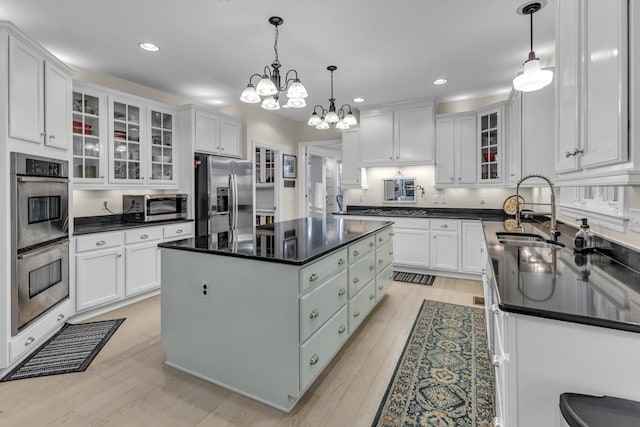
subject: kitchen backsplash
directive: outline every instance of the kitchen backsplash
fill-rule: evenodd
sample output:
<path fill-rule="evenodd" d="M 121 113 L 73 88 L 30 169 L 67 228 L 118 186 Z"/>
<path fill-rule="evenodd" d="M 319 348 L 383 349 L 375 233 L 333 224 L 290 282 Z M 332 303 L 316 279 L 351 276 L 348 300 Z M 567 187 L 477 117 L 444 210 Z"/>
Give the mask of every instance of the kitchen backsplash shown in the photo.
<path fill-rule="evenodd" d="M 73 216 L 76 217 L 111 215 L 112 214 L 103 208 L 103 201 L 107 201 L 108 208 L 114 213 L 121 213 L 122 209 L 122 196 L 127 195 L 146 194 L 169 193 L 169 191 L 151 190 L 141 188 L 133 190 L 73 190 Z"/>

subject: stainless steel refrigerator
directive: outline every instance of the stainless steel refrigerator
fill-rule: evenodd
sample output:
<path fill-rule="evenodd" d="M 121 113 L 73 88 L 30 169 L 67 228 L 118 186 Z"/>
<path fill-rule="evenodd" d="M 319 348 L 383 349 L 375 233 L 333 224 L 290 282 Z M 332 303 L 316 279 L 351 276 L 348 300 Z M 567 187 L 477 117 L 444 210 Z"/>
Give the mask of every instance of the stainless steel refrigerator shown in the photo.
<path fill-rule="evenodd" d="M 195 153 L 195 220 L 196 236 L 212 236 L 234 230 L 253 228 L 255 222 L 254 209 L 254 186 L 253 165 L 251 161 L 234 159 L 211 155 Z"/>

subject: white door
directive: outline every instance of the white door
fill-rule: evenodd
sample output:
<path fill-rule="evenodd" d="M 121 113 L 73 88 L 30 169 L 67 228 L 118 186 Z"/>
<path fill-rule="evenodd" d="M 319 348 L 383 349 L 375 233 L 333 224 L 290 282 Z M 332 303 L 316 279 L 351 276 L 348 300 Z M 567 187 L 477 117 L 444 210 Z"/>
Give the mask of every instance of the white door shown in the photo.
<path fill-rule="evenodd" d="M 126 248 L 126 258 L 125 291 L 125 295 L 129 296 L 160 287 L 159 275 L 160 271 L 160 249 L 156 246 L 160 241 L 150 242 L 151 243 L 137 244 Z"/>
<path fill-rule="evenodd" d="M 455 181 L 454 175 L 455 147 L 455 140 L 454 121 L 453 117 L 436 119 L 436 152 L 435 175 L 435 180 L 437 184 L 453 184 Z M 475 140 L 475 127 L 474 129 L 474 142 Z"/>
<path fill-rule="evenodd" d="M 457 271 L 459 267 L 458 256 L 458 233 L 450 231 L 431 231 L 431 267 L 434 269 L 448 270 Z"/>
<path fill-rule="evenodd" d="M 461 223 L 462 227 L 462 245 L 461 249 L 462 259 L 462 270 L 466 272 L 475 273 L 481 273 L 484 264 L 483 249 L 483 232 L 481 222 L 468 222 L 464 221 Z"/>
<path fill-rule="evenodd" d="M 314 217 L 322 217 L 326 215 L 326 195 L 324 171 L 325 163 L 324 158 L 320 156 L 311 154 L 307 156 L 307 197 L 308 215 Z"/>
<path fill-rule="evenodd" d="M 369 116 L 362 116 L 360 127 L 361 160 L 362 164 L 392 164 L 394 160 L 394 117 L 392 112 L 387 112 Z"/>
<path fill-rule="evenodd" d="M 71 81 L 59 68 L 45 60 L 45 120 L 46 127 L 45 144 L 49 146 L 61 149 L 68 150 L 70 145 L 70 140 L 69 136 L 71 119 L 69 113 L 69 107 L 71 104 Z"/>
<path fill-rule="evenodd" d="M 121 248 L 91 252 L 81 255 L 77 255 L 76 260 L 77 275 L 76 279 L 77 287 L 77 310 L 80 311 L 115 301 L 123 297 L 124 269 L 124 261 L 123 252 Z"/>
<path fill-rule="evenodd" d="M 219 135 L 219 128 L 220 122 L 217 116 L 199 111 L 196 111 L 195 120 L 195 149 L 199 152 L 218 154 L 220 150 Z"/>
<path fill-rule="evenodd" d="M 429 234 L 429 230 L 413 229 L 394 228 L 393 245 L 393 260 L 394 266 L 403 266 L 421 268 L 429 268 L 430 264 L 429 255 L 430 249 Z"/>
<path fill-rule="evenodd" d="M 457 153 L 455 169 L 456 171 L 455 182 L 459 184 L 472 184 L 476 182 L 477 176 L 477 136 L 476 115 L 463 115 L 455 118 L 456 146 Z"/>

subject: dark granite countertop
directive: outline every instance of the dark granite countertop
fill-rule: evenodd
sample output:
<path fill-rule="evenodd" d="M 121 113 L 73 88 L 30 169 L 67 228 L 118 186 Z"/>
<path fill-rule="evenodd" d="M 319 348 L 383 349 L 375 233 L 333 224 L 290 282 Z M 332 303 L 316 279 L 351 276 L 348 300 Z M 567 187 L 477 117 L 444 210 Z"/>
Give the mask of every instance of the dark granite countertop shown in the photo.
<path fill-rule="evenodd" d="M 372 206 L 347 206 L 347 210 L 343 212 L 335 212 L 334 215 L 345 215 L 391 217 L 430 218 L 464 219 L 494 221 L 500 221 L 513 217 L 504 213 L 503 209 L 482 209 L 460 208 L 443 208 L 421 207 Z"/>
<path fill-rule="evenodd" d="M 562 233 L 559 239 L 566 246 L 556 249 L 528 246 L 512 246 L 500 244 L 495 232 L 506 231 L 504 222 L 483 222 L 484 231 L 492 268 L 496 279 L 499 308 L 504 311 L 635 332 L 640 332 L 640 277 L 637 252 L 596 236 L 596 250 L 586 254 L 574 252 L 572 240 L 576 229 L 563 224 L 558 225 Z M 536 223 L 525 223 L 523 232 L 540 234 L 545 238 L 549 238 L 548 228 Z"/>
<path fill-rule="evenodd" d="M 75 236 L 102 232 L 117 231 L 134 228 L 165 225 L 174 223 L 185 222 L 192 222 L 193 220 L 186 219 L 176 220 L 169 220 L 141 223 L 123 221 L 121 215 L 118 214 L 114 215 L 110 215 L 74 218 L 74 230 L 73 235 Z"/>
<path fill-rule="evenodd" d="M 159 244 L 160 247 L 219 255 L 241 257 L 251 259 L 297 265 L 302 265 L 391 225 L 393 222 L 354 220 L 339 218 L 313 218 L 309 217 L 275 223 L 256 227 L 224 231 L 213 235 L 186 239 Z"/>

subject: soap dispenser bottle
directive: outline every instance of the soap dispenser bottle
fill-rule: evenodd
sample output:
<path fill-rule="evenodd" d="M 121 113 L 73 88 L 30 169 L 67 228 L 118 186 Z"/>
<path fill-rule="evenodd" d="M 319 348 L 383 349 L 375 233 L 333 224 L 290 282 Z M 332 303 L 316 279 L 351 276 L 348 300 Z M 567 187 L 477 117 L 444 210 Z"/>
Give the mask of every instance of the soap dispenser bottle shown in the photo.
<path fill-rule="evenodd" d="M 574 240 L 574 250 L 577 252 L 587 252 L 593 249 L 593 236 L 590 230 L 587 222 L 588 220 L 587 218 L 583 218 L 577 221 L 582 221 L 580 228 L 575 235 Z"/>

